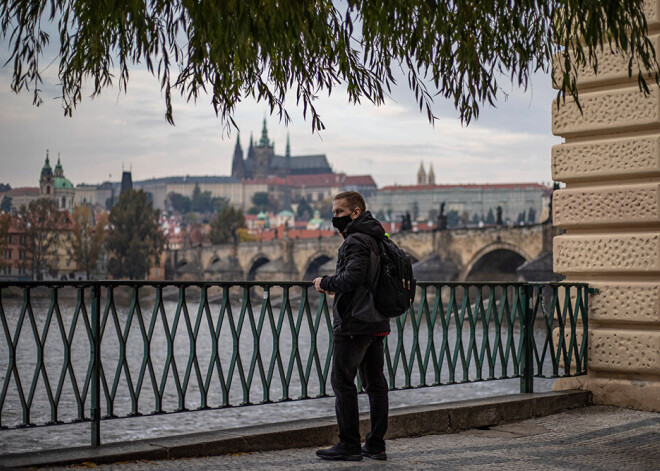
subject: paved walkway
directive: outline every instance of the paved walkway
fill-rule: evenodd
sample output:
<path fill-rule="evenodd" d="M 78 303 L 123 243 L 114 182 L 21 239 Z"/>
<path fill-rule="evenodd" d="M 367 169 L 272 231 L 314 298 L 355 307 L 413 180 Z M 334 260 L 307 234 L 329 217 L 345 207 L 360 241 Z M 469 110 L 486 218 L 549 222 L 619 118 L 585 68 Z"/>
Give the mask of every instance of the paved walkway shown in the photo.
<path fill-rule="evenodd" d="M 376 462 L 365 458 L 362 462 L 331 462 L 318 459 L 314 454 L 315 448 L 307 448 L 268 452 L 218 456 L 205 458 L 131 462 L 100 466 L 115 470 L 250 470 L 268 471 L 365 469 L 370 470 L 422 470 L 433 469 L 456 470 L 619 470 L 660 470 L 660 413 L 643 412 L 602 406 L 594 406 L 490 428 L 486 430 L 475 429 L 456 434 L 431 435 L 422 437 L 397 439 L 388 442 L 388 462 Z"/>

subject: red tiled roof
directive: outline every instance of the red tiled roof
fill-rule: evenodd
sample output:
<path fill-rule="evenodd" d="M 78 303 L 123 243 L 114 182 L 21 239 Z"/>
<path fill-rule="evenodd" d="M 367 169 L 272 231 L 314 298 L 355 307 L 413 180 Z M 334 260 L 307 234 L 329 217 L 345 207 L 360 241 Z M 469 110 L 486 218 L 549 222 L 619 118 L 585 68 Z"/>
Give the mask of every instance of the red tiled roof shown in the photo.
<path fill-rule="evenodd" d="M 6 192 L 2 193 L 3 196 L 12 197 L 19 196 L 36 195 L 40 195 L 40 188 L 36 187 L 20 187 L 18 188 L 14 188 Z"/>
<path fill-rule="evenodd" d="M 322 174 L 312 174 L 290 175 L 285 178 L 272 176 L 260 179 L 246 179 L 242 180 L 243 184 L 252 184 L 287 185 L 294 188 L 313 187 L 328 188 L 345 186 L 347 185 L 354 186 L 358 185 L 365 186 L 377 186 L 371 175 L 366 175 L 348 176 L 343 173 L 326 173 Z"/>
<path fill-rule="evenodd" d="M 328 173 L 326 174 L 294 175 L 290 175 L 286 179 L 287 184 L 292 187 L 332 187 L 341 186 L 347 175 L 340 173 L 338 174 Z"/>
<path fill-rule="evenodd" d="M 498 190 L 511 189 L 517 189 L 530 188 L 546 190 L 549 187 L 536 183 L 503 183 L 495 184 L 455 184 L 433 185 L 405 185 L 387 186 L 380 189 L 380 191 L 400 191 L 404 192 L 409 191 L 423 191 L 449 189 L 465 188 L 466 189 L 478 189 L 487 190 L 494 189 Z"/>
<path fill-rule="evenodd" d="M 376 184 L 371 175 L 356 175 L 354 176 L 346 176 L 344 183 L 345 186 L 358 186 L 356 185 L 363 186 L 372 186 L 376 187 Z"/>
<path fill-rule="evenodd" d="M 266 178 L 250 179 L 243 179 L 242 182 L 244 184 L 257 184 L 280 185 L 285 185 L 286 182 L 284 178 L 275 176 L 270 176 Z"/>
<path fill-rule="evenodd" d="M 59 221 L 58 222 L 57 226 L 51 229 L 58 230 L 72 230 L 75 225 L 75 222 L 72 214 L 66 211 L 60 211 L 60 213 L 63 217 L 63 220 Z M 10 226 L 8 232 L 10 233 L 17 234 L 22 233 L 22 229 L 18 222 L 18 218 L 14 216 L 10 216 Z"/>

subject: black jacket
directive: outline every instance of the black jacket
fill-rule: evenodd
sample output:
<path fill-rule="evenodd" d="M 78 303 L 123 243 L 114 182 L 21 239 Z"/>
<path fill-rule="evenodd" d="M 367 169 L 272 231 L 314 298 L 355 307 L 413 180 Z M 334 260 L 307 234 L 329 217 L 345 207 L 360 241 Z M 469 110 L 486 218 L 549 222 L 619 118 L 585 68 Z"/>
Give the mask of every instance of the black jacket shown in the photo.
<path fill-rule="evenodd" d="M 375 309 L 373 298 L 370 289 L 375 277 L 380 250 L 377 241 L 383 239 L 385 232 L 380 222 L 373 217 L 370 212 L 366 211 L 357 218 L 349 223 L 342 234 L 345 239 L 338 251 L 336 272 L 334 276 L 324 276 L 320 284 L 321 288 L 335 294 L 333 306 L 333 330 L 335 335 L 372 334 L 381 334 L 390 332 L 389 319 L 381 314 Z"/>

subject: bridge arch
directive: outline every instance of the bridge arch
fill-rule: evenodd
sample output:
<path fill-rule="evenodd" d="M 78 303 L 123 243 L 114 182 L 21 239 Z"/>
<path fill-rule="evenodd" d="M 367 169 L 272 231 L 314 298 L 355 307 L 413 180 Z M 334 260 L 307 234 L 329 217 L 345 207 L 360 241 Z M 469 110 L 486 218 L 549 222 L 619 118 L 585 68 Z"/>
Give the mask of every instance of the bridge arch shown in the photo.
<path fill-rule="evenodd" d="M 464 281 L 470 280 L 481 281 L 498 281 L 493 279 L 492 273 L 497 274 L 499 279 L 510 281 L 515 280 L 515 272 L 518 267 L 527 261 L 531 260 L 533 257 L 517 246 L 506 242 L 499 241 L 487 245 L 475 253 L 460 273 L 459 280 Z M 495 266 L 495 269 L 491 268 L 489 274 L 485 276 L 479 276 L 479 273 L 485 273 L 485 268 Z"/>
<path fill-rule="evenodd" d="M 209 263 L 204 267 L 202 268 L 205 270 L 209 269 L 213 264 L 220 261 L 221 259 L 219 255 L 215 254 L 209 259 Z"/>
<path fill-rule="evenodd" d="M 323 252 L 317 252 L 308 259 L 305 270 L 304 270 L 302 279 L 308 281 L 313 279 L 319 275 L 319 268 L 333 258 L 327 254 Z"/>
<path fill-rule="evenodd" d="M 247 275 L 246 274 L 247 281 L 254 281 L 256 277 L 256 273 L 259 268 L 265 264 L 270 262 L 270 260 L 265 254 L 259 253 L 252 258 L 248 265 L 249 269 L 246 271 Z"/>

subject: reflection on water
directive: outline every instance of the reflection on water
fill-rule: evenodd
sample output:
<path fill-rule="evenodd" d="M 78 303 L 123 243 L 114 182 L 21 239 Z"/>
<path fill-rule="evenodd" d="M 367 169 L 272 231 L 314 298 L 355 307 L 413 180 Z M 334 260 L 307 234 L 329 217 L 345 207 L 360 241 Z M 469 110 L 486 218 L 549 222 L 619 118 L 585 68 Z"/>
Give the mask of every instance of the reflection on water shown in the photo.
<path fill-rule="evenodd" d="M 163 410 L 196 409 L 205 403 L 211 407 L 280 400 L 288 389 L 288 398 L 298 398 L 305 392 L 310 398 L 319 395 L 323 383 L 330 394 L 329 380 L 324 380 L 330 336 L 327 312 L 317 318 L 319 298 L 310 291 L 309 308 L 300 307 L 300 293 L 291 300 L 290 309 L 281 310 L 282 292 L 271 291 L 272 317 L 266 309 L 261 317 L 261 296 L 242 311 L 240 292 L 233 293 L 232 302 L 223 306 L 223 298 L 217 295 L 205 306 L 194 299 L 182 305 L 168 300 L 155 309 L 155 296 L 146 296 L 131 309 L 131 298 L 115 298 L 115 305 L 101 305 L 104 312 L 102 352 L 103 378 L 102 415 L 126 416 L 134 412 L 150 413 L 159 407 Z M 57 420 L 70 422 L 89 410 L 88 370 L 90 351 L 88 316 L 89 303 L 79 306 L 72 294 L 63 290 L 58 304 L 45 297 L 34 297 L 30 309 L 22 311 L 22 299 L 4 297 L 2 301 L 10 337 L 16 341 L 17 375 L 25 396 L 21 400 L 15 378 L 10 382 L 5 402 L 1 407 L 3 425 L 15 425 L 23 419 L 22 400 L 32 401 L 30 420 L 35 424 Z M 477 319 L 473 334 L 466 319 L 461 327 L 452 316 L 444 339 L 441 323 L 437 320 L 430 336 L 427 320 L 423 317 L 416 341 L 410 319 L 401 332 L 405 355 L 396 360 L 397 328 L 392 320 L 393 333 L 388 338 L 391 359 L 396 368 L 395 384 L 399 389 L 405 385 L 404 362 L 410 362 L 412 385 L 435 383 L 432 358 L 425 355 L 431 341 L 435 352 L 441 352 L 445 340 L 451 354 L 442 361 L 440 373 L 441 382 L 449 382 L 448 359 L 457 362 L 455 382 L 476 378 L 476 356 L 486 344 L 493 352 L 498 341 L 504 352 L 508 341 L 518 346 L 518 332 L 508 338 L 506 323 L 497 331 L 493 322 L 487 328 Z M 334 397 L 156 416 L 103 421 L 101 426 L 103 443 L 334 415 Z M 519 379 L 505 380 L 392 391 L 389 398 L 392 408 L 519 392 Z M 51 427 L 1 431 L 0 453 L 6 453 L 89 444 L 90 423 Z M 494 377 L 513 374 L 513 359 L 503 362 L 501 353 L 496 355 Z M 8 374 L 9 350 L 4 338 L 0 345 L 0 385 Z M 44 345 L 44 365 L 36 365 L 37 336 Z M 550 390 L 553 380 L 535 379 L 535 391 Z M 314 329 L 318 331 L 316 342 L 318 357 L 310 356 L 311 334 Z M 540 325 L 534 334 L 541 346 L 546 335 Z M 367 397 L 360 396 L 361 411 L 368 410 Z M 70 357 L 65 356 L 64 342 L 71 344 Z M 490 376 L 486 363 L 481 374 L 484 379 Z M 52 415 L 51 402 L 57 404 L 57 416 Z M 457 340 L 459 329 L 462 334 L 462 351 Z M 419 345 L 419 355 L 413 355 L 414 344 Z M 428 371 L 421 374 L 420 359 Z M 260 331 L 259 341 L 253 340 Z"/>

